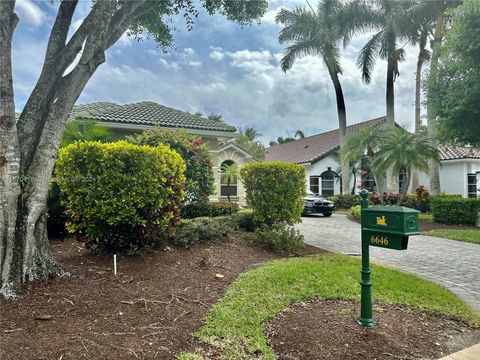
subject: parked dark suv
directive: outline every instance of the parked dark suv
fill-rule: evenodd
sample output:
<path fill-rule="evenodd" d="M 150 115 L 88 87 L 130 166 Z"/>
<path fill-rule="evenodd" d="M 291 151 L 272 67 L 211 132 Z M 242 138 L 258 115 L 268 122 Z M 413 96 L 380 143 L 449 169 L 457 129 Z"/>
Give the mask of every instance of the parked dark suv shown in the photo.
<path fill-rule="evenodd" d="M 322 213 L 326 217 L 331 216 L 334 210 L 334 204 L 333 202 L 322 197 L 316 194 L 309 190 L 307 190 L 307 194 L 305 200 L 303 214 L 316 213 Z"/>

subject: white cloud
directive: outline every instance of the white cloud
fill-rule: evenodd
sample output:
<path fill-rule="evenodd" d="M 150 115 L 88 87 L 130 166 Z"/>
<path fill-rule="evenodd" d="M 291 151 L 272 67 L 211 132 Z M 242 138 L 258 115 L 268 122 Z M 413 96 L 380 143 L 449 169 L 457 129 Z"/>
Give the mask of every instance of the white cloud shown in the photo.
<path fill-rule="evenodd" d="M 15 10 L 18 14 L 21 21 L 26 21 L 26 23 L 32 26 L 38 26 L 42 24 L 46 18 L 46 14 L 39 8 L 37 4 L 36 4 L 30 0 L 18 0 L 16 3 Z"/>
<path fill-rule="evenodd" d="M 202 66 L 202 62 L 200 61 L 191 61 L 190 60 L 189 65 L 193 67 L 198 67 Z"/>
<path fill-rule="evenodd" d="M 178 71 L 182 69 L 181 68 L 180 65 L 176 62 L 172 61 L 170 62 L 160 57 L 159 62 L 165 69 L 170 70 Z"/>
<path fill-rule="evenodd" d="M 212 51 L 210 52 L 209 57 L 215 61 L 215 62 L 219 62 L 223 60 L 225 56 L 225 54 L 222 49 L 221 47 L 211 47 Z"/>
<path fill-rule="evenodd" d="M 195 50 L 192 48 L 185 48 L 183 51 L 183 53 L 189 56 L 191 56 L 195 55 Z"/>
<path fill-rule="evenodd" d="M 277 24 L 275 20 L 276 17 L 278 13 L 281 9 L 286 8 L 285 6 L 281 6 L 281 7 L 275 9 L 269 10 L 265 13 L 261 20 L 262 22 L 263 23 L 273 25 L 282 26 L 278 24 Z"/>

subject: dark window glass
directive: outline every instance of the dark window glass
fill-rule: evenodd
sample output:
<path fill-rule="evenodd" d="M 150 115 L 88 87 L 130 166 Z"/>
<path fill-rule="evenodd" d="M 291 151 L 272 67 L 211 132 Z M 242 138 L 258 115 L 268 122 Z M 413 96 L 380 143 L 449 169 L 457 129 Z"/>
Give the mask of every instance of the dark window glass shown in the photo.
<path fill-rule="evenodd" d="M 316 194 L 319 194 L 319 177 L 317 176 L 311 176 L 310 179 L 310 190 Z"/>
<path fill-rule="evenodd" d="M 468 197 L 472 198 L 476 198 L 477 196 L 477 178 L 476 174 L 468 174 Z"/>
<path fill-rule="evenodd" d="M 330 196 L 334 195 L 334 181 L 335 177 L 333 173 L 331 172 L 326 172 L 322 174 L 322 196 Z"/>

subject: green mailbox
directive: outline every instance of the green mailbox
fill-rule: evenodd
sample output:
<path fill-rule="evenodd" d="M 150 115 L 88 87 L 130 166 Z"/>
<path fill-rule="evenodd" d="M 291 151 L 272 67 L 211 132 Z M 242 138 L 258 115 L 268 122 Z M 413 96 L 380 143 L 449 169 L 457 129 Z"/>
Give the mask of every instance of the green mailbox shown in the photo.
<path fill-rule="evenodd" d="M 361 218 L 363 235 L 367 240 L 369 245 L 393 249 L 402 250 L 407 249 L 409 235 L 416 235 L 420 234 L 419 229 L 419 211 L 408 208 L 397 206 L 375 206 L 363 209 Z"/>

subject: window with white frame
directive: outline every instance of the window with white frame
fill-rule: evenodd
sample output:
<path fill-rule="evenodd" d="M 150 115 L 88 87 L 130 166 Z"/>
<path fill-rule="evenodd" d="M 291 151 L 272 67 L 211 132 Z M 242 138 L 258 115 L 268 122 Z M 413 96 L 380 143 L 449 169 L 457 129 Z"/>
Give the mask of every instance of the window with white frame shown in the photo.
<path fill-rule="evenodd" d="M 220 185 L 220 196 L 225 197 L 231 196 L 236 197 L 238 194 L 238 176 L 236 173 L 238 172 L 238 168 L 235 163 L 231 160 L 226 160 L 221 164 Z"/>
<path fill-rule="evenodd" d="M 320 188 L 320 183 L 319 181 L 320 177 L 318 176 L 310 176 L 310 189 L 313 193 L 318 194 L 319 194 Z"/>
<path fill-rule="evenodd" d="M 477 175 L 475 174 L 468 174 L 468 197 L 471 198 L 476 198 L 477 196 Z"/>
<path fill-rule="evenodd" d="M 334 195 L 334 189 L 335 177 L 334 173 L 330 171 L 325 171 L 327 172 L 322 173 L 321 178 L 321 190 L 322 196 L 330 196 Z"/>

